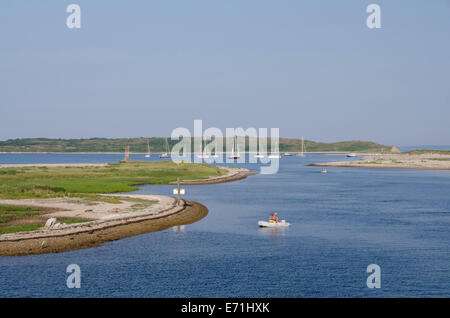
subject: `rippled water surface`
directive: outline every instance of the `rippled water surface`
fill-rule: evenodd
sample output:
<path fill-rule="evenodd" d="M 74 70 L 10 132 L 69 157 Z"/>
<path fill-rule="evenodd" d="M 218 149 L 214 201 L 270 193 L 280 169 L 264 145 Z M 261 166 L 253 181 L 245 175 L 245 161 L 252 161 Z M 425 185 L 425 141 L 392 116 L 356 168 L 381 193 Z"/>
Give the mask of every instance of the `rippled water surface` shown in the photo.
<path fill-rule="evenodd" d="M 209 185 L 186 186 L 186 199 L 201 202 L 209 208 L 209 215 L 197 223 L 178 228 L 137 236 L 104 244 L 100 247 L 56 254 L 0 258 L 0 297 L 30 296 L 35 297 L 254 297 L 333 297 L 450 296 L 450 171 L 434 171 L 374 169 L 328 168 L 328 174 L 322 174 L 319 167 L 304 167 L 305 163 L 347 160 L 343 156 L 309 155 L 305 157 L 286 157 L 281 159 L 280 172 L 275 175 L 257 175 L 232 183 Z M 122 155 L 36 154 L 0 154 L 0 163 L 36 163 L 117 162 Z M 258 228 L 256 221 L 266 219 L 273 210 L 293 225 L 289 229 L 275 231 Z M 73 263 L 80 265 L 82 273 L 82 288 L 69 290 L 66 285 L 66 266 Z M 380 265 L 382 273 L 382 289 L 366 288 L 367 266 L 373 263 Z M 155 186 L 145 185 L 137 193 L 171 195 L 173 186 Z M 257 164 L 242 166 L 258 171 Z M 145 160 L 143 155 L 133 155 L 133 159 Z"/>

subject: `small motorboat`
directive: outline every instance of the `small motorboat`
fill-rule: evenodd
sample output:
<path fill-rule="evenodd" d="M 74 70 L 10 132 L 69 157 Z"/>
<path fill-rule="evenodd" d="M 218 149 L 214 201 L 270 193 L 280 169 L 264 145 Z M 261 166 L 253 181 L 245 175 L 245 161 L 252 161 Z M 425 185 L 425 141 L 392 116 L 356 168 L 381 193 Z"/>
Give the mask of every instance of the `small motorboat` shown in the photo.
<path fill-rule="evenodd" d="M 281 157 L 281 155 L 279 154 L 271 154 L 267 157 L 270 159 L 280 159 Z"/>
<path fill-rule="evenodd" d="M 323 168 L 321 172 L 325 174 L 326 172 L 327 174 L 327 169 Z"/>
<path fill-rule="evenodd" d="M 284 156 L 293 156 L 293 154 L 291 153 L 284 153 Z"/>
<path fill-rule="evenodd" d="M 262 221 L 258 221 L 259 228 L 260 227 L 269 227 L 273 228 L 284 227 L 290 227 L 288 226 L 292 225 L 284 220 L 279 221 L 281 222 L 276 222 Z"/>
<path fill-rule="evenodd" d="M 345 156 L 349 157 L 354 157 L 358 156 L 354 153 L 350 153 Z"/>

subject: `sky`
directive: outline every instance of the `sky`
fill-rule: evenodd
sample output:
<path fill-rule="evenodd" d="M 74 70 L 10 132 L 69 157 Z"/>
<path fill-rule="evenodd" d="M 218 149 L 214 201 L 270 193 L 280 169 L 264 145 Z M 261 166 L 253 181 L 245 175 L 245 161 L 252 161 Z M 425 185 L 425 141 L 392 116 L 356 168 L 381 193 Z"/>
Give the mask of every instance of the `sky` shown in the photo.
<path fill-rule="evenodd" d="M 368 140 L 391 145 L 450 145 L 450 0 L 345 1 L 327 0 L 182 0 L 136 1 L 48 0 L 44 1 L 2 0 L 0 4 L 0 140 L 30 137 L 65 138 L 169 136 L 176 127 L 185 127 L 192 131 L 195 118 L 203 120 L 203 128 L 218 127 L 224 131 L 228 127 L 280 128 L 280 136 L 328 142 L 347 140 Z M 372 2 L 381 7 L 381 29 L 369 29 L 366 25 L 367 7 Z M 66 7 L 73 2 L 81 7 L 81 29 L 68 29 Z"/>

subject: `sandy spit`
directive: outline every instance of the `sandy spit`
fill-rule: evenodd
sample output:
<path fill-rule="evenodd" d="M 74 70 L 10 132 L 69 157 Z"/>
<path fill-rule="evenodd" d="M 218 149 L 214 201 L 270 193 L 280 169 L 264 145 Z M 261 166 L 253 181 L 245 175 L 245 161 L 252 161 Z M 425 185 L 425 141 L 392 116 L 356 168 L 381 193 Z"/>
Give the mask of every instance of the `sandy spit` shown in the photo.
<path fill-rule="evenodd" d="M 434 154 L 421 154 L 417 155 L 403 154 L 389 154 L 379 155 L 371 154 L 369 155 L 364 155 L 360 160 L 323 163 L 308 164 L 307 166 L 332 167 L 361 168 L 375 168 L 398 169 L 434 170 L 450 170 L 450 155 Z"/>
<path fill-rule="evenodd" d="M 229 170 L 227 174 L 221 176 L 211 177 L 207 179 L 193 180 L 186 180 L 180 181 L 180 185 L 213 184 L 222 183 L 235 181 L 243 179 L 250 175 L 254 175 L 258 173 L 243 168 L 221 167 L 221 168 Z M 168 184 L 176 185 L 178 182 L 171 182 Z"/>
<path fill-rule="evenodd" d="M 22 238 L 18 235 L 0 241 L 0 257 L 62 252 L 98 246 L 106 242 L 112 241 L 132 236 L 163 230 L 172 227 L 193 223 L 203 218 L 207 215 L 208 211 L 206 207 L 199 203 L 186 201 L 182 207 L 175 207 L 158 215 L 152 215 L 145 217 L 124 218 L 120 220 L 113 220 L 110 222 L 104 222 L 99 226 L 91 226 L 93 222 L 78 224 L 78 230 L 65 233 L 64 230 L 59 233 L 54 229 L 55 233 L 44 235 L 41 232 L 36 235 L 29 235 L 34 232 L 29 232 Z"/>

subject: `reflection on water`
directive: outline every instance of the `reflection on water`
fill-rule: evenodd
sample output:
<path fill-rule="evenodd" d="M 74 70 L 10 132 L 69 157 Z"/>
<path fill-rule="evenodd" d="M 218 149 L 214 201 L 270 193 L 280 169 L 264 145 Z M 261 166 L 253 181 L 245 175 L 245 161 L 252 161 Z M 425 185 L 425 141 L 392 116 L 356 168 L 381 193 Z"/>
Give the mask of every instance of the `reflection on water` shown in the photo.
<path fill-rule="evenodd" d="M 263 227 L 259 227 L 259 234 L 263 235 L 278 236 L 284 236 L 288 230 L 290 228 L 273 228 Z"/>
<path fill-rule="evenodd" d="M 179 225 L 181 226 L 176 226 L 172 227 L 172 230 L 175 232 L 184 232 L 185 230 L 185 225 Z"/>

